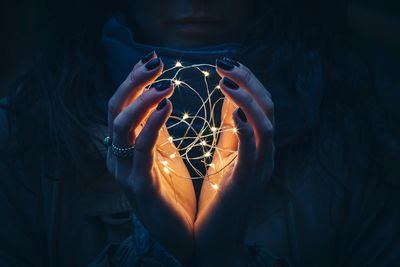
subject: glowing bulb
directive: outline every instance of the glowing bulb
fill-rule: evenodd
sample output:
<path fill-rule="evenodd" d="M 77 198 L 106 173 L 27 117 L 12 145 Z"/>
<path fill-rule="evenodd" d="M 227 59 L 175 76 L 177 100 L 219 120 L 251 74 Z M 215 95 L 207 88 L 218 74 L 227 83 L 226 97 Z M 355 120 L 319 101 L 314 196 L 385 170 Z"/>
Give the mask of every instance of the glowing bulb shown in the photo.
<path fill-rule="evenodd" d="M 207 144 L 207 142 L 203 140 L 204 141 L 202 141 L 199 143 L 203 146 L 206 146 Z"/>
<path fill-rule="evenodd" d="M 173 81 L 176 86 L 180 86 L 182 83 L 182 81 L 178 80 L 173 80 Z"/>
<path fill-rule="evenodd" d="M 220 88 L 221 90 L 221 88 L 218 84 L 215 88 L 219 90 Z"/>
<path fill-rule="evenodd" d="M 237 128 L 234 128 L 232 129 L 234 133 L 237 133 L 238 132 Z"/>
<path fill-rule="evenodd" d="M 212 163 L 208 165 L 213 169 L 215 169 L 215 165 L 216 164 Z"/>
<path fill-rule="evenodd" d="M 168 164 L 168 162 L 166 161 L 161 161 L 161 163 L 165 166 L 169 165 Z"/>
<path fill-rule="evenodd" d="M 183 67 L 182 63 L 179 61 L 177 61 L 175 65 L 175 67 Z"/>
<path fill-rule="evenodd" d="M 170 170 L 166 167 L 163 168 L 163 169 L 165 173 L 169 174 L 170 172 Z"/>
<path fill-rule="evenodd" d="M 204 156 L 205 157 L 207 158 L 211 156 L 211 153 L 209 151 L 205 153 Z"/>
<path fill-rule="evenodd" d="M 168 157 L 170 157 L 170 159 L 172 159 L 176 158 L 176 154 L 172 154 Z"/>
<path fill-rule="evenodd" d="M 207 77 L 210 76 L 210 73 L 207 71 L 202 71 L 202 72 L 206 78 Z"/>
<path fill-rule="evenodd" d="M 219 190 L 219 185 L 217 184 L 211 183 L 211 187 L 215 190 Z"/>
<path fill-rule="evenodd" d="M 215 127 L 211 127 L 211 131 L 214 132 L 216 132 L 218 129 Z"/>
<path fill-rule="evenodd" d="M 183 120 L 185 120 L 189 118 L 189 114 L 188 113 L 184 113 L 183 118 Z"/>
<path fill-rule="evenodd" d="M 170 143 L 174 142 L 173 141 L 173 137 L 171 136 L 167 138 Z"/>

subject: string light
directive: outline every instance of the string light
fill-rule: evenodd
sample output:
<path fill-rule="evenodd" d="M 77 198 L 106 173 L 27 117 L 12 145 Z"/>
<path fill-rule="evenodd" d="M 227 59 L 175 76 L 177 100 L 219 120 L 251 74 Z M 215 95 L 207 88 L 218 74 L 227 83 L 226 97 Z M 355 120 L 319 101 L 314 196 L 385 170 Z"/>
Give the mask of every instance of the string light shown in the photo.
<path fill-rule="evenodd" d="M 179 178 L 192 179 L 204 179 L 210 183 L 211 187 L 215 190 L 219 190 L 221 186 L 211 181 L 212 176 L 216 175 L 224 171 L 237 157 L 237 151 L 228 151 L 217 146 L 217 142 L 221 134 L 226 131 L 232 131 L 237 134 L 237 128 L 222 127 L 216 124 L 215 113 L 217 104 L 223 101 L 225 97 L 221 97 L 213 102 L 212 97 L 216 91 L 221 89 L 219 85 L 209 86 L 209 79 L 211 76 L 211 69 L 215 70 L 216 66 L 209 64 L 184 65 L 181 61 L 177 60 L 174 66 L 168 69 L 164 70 L 160 77 L 164 77 L 169 76 L 169 78 L 159 78 L 155 83 L 166 80 L 170 80 L 180 91 L 187 90 L 195 94 L 200 99 L 201 103 L 196 112 L 192 113 L 184 112 L 180 117 L 173 115 L 169 116 L 167 130 L 171 130 L 175 127 L 186 127 L 186 131 L 182 136 L 168 137 L 166 142 L 157 145 L 157 149 L 160 153 L 156 153 L 159 162 L 164 173 L 168 174 L 172 173 Z M 194 88 L 186 81 L 180 80 L 182 72 L 188 70 L 193 70 L 198 71 L 204 82 L 204 88 Z M 180 175 L 179 170 L 174 170 L 172 161 L 177 158 L 181 158 L 188 163 L 187 166 L 192 168 L 198 175 L 194 177 L 184 177 Z M 213 171 L 207 171 L 206 175 L 196 168 L 195 162 L 203 163 L 206 168 Z M 235 153 L 229 162 L 225 162 L 221 155 L 221 152 L 228 152 Z M 198 156 L 191 156 L 189 152 L 198 148 L 203 152 Z M 208 95 L 204 98 L 198 92 L 204 89 Z M 194 127 L 195 120 L 201 122 L 201 127 Z M 177 152 L 171 152 L 171 147 L 167 148 L 164 146 L 170 146 L 173 145 Z M 221 119 L 227 114 L 222 114 Z M 213 162 L 218 161 L 218 166 Z"/>

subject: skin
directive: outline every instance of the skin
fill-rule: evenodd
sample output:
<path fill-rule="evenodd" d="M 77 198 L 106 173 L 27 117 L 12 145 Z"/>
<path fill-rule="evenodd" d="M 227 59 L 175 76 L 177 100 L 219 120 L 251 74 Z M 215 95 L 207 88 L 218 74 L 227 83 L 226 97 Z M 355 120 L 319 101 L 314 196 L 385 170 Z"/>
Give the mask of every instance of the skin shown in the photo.
<path fill-rule="evenodd" d="M 109 101 L 108 124 L 108 132 L 116 146 L 129 146 L 134 143 L 135 147 L 133 158 L 116 158 L 109 148 L 107 159 L 107 167 L 120 183 L 132 205 L 136 214 L 152 235 L 158 241 L 183 264 L 194 264 L 198 266 L 246 266 L 244 241 L 247 237 L 249 231 L 244 231 L 244 222 L 250 215 L 248 211 L 255 201 L 263 197 L 261 189 L 269 180 L 273 171 L 274 161 L 273 126 L 274 122 L 273 104 L 270 94 L 248 68 L 241 64 L 229 72 L 216 68 L 221 78 L 228 77 L 240 87 L 235 90 L 230 89 L 220 82 L 221 90 L 226 97 L 222 112 L 227 115 L 222 123 L 238 129 L 237 134 L 225 132 L 221 137 L 218 144 L 221 149 L 238 150 L 238 156 L 226 171 L 212 178 L 221 186 L 219 190 L 212 190 L 209 183 L 203 183 L 200 198 L 197 207 L 192 181 L 185 179 L 180 179 L 173 173 L 165 174 L 158 158 L 163 157 L 158 147 L 167 141 L 169 135 L 164 124 L 173 110 L 170 100 L 161 110 L 155 109 L 159 103 L 173 94 L 173 86 L 161 92 L 154 89 L 144 91 L 145 87 L 157 79 L 163 69 L 163 64 L 153 70 L 148 71 L 142 62 L 138 62 L 128 76 Z M 165 18 L 177 14 L 169 12 L 186 12 L 193 9 L 221 11 L 225 1 L 207 1 L 207 5 L 201 1 L 149 1 L 142 1 L 133 15 L 137 14 L 136 19 L 146 21 L 154 20 L 149 27 L 149 36 L 161 36 L 158 40 L 159 44 L 168 44 L 175 31 L 166 27 L 162 33 L 152 28 Z M 177 47 L 212 44 L 217 33 L 211 32 L 207 38 L 200 41 L 195 39 L 189 40 L 189 36 L 174 39 Z M 237 21 L 228 23 L 239 23 L 251 15 L 251 10 L 243 9 L 244 0 L 230 1 L 230 12 L 248 11 L 250 13 L 237 16 Z M 188 170 L 180 158 L 170 159 L 174 169 L 182 176 L 188 176 Z M 160 10 L 165 9 L 164 13 L 154 10 L 155 14 L 144 19 L 140 15 L 146 12 L 140 8 L 146 8 L 149 3 L 161 5 Z M 219 41 L 227 41 L 231 28 L 227 27 L 225 31 L 218 29 Z M 232 160 L 233 154 L 227 152 L 221 156 L 225 162 Z M 242 120 L 238 114 L 238 107 L 244 112 L 247 120 Z M 171 144 L 167 149 L 169 154 L 178 150 Z M 164 2 L 168 2 L 173 8 L 168 9 Z M 221 161 L 214 159 L 217 168 Z M 221 246 L 227 249 L 221 251 Z M 158 18 L 161 13 L 164 17 Z M 209 5 L 214 8 L 208 9 Z"/>

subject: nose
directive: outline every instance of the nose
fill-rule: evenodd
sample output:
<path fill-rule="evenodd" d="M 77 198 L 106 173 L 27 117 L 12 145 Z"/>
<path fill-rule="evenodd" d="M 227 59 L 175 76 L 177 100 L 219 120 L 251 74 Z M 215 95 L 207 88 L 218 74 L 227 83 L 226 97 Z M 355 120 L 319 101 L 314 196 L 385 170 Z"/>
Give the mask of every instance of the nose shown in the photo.
<path fill-rule="evenodd" d="M 192 10 L 194 14 L 203 13 L 205 13 L 207 5 L 208 0 L 193 0 L 192 3 Z"/>

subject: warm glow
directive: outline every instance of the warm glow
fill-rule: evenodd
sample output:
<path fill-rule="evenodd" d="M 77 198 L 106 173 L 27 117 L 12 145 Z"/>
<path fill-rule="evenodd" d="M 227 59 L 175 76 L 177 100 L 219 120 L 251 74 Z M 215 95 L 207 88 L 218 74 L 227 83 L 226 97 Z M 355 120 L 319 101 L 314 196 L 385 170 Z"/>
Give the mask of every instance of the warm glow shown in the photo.
<path fill-rule="evenodd" d="M 178 80 L 173 80 L 173 81 L 176 86 L 180 86 L 182 83 L 182 81 Z"/>
<path fill-rule="evenodd" d="M 159 150 L 162 156 L 159 160 L 158 164 L 162 172 L 168 174 L 172 173 L 177 176 L 181 173 L 175 169 L 176 163 L 175 159 L 182 159 L 189 163 L 191 168 L 199 175 L 191 178 L 190 173 L 181 178 L 194 179 L 204 179 L 206 174 L 208 178 L 209 176 L 221 174 L 219 173 L 234 161 L 227 162 L 220 156 L 225 154 L 220 151 L 226 151 L 230 153 L 230 149 L 222 148 L 217 146 L 220 135 L 225 132 L 238 133 L 237 129 L 233 127 L 221 127 L 221 122 L 217 122 L 215 112 L 221 112 L 217 104 L 223 104 L 224 96 L 218 96 L 218 99 L 214 98 L 215 94 L 221 87 L 217 84 L 210 84 L 216 81 L 205 79 L 214 73 L 216 66 L 206 63 L 183 66 L 182 62 L 178 60 L 169 68 L 162 72 L 160 81 L 168 80 L 172 82 L 176 87 L 180 86 L 179 91 L 182 95 L 185 91 L 193 92 L 202 104 L 189 111 L 178 115 L 172 112 L 165 126 L 168 131 L 172 133 L 171 129 L 175 127 L 180 127 L 183 131 L 178 131 L 178 136 L 169 136 L 165 142 L 158 144 L 157 150 Z M 184 72 L 187 70 L 197 71 L 203 85 L 198 88 L 192 85 L 190 81 L 185 79 Z M 202 174 L 198 167 L 198 163 L 204 164 L 204 167 L 213 169 L 212 173 Z M 201 148 L 203 154 L 192 155 L 191 151 L 197 148 Z M 218 155 L 218 164 L 210 163 L 210 159 L 216 156 Z M 219 184 L 210 183 L 213 189 L 219 190 Z M 198 94 L 203 91 L 208 94 Z M 230 138 L 237 138 L 231 134 Z M 226 116 L 222 113 L 222 117 Z M 236 153 L 236 150 L 231 152 Z M 195 136 L 191 133 L 195 133 Z"/>
<path fill-rule="evenodd" d="M 211 187 L 215 190 L 219 190 L 219 185 L 217 184 L 211 183 Z"/>
<path fill-rule="evenodd" d="M 169 165 L 168 164 L 168 162 L 163 160 L 163 161 L 160 162 L 165 166 Z"/>
<path fill-rule="evenodd" d="M 205 153 L 204 156 L 204 157 L 209 158 L 207 157 L 211 157 L 211 153 L 209 151 Z"/>

